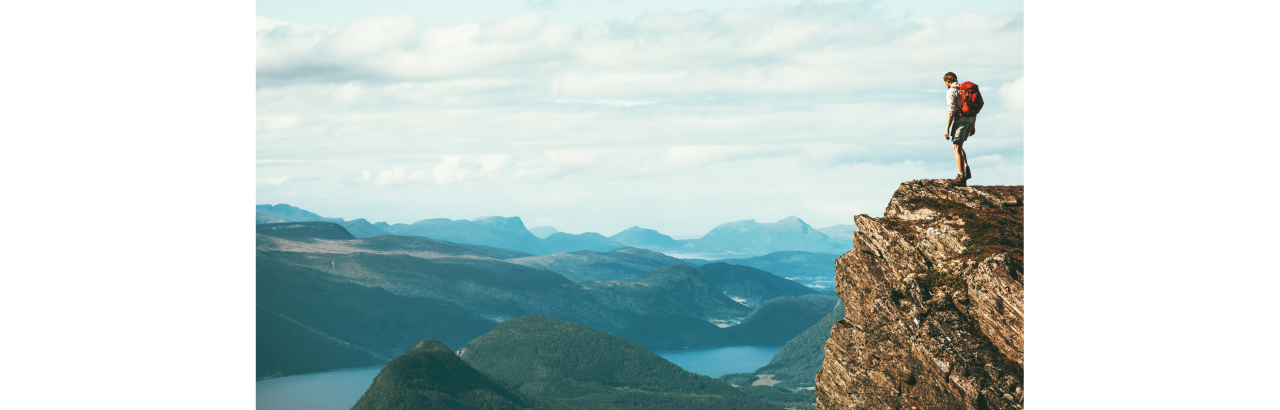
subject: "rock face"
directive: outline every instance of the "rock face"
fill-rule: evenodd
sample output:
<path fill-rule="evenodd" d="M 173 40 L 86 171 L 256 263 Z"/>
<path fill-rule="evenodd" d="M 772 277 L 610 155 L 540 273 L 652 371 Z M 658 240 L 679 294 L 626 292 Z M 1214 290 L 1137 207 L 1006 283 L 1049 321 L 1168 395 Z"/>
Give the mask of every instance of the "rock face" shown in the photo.
<path fill-rule="evenodd" d="M 845 318 L 835 322 L 826 345 L 824 365 L 815 379 L 818 409 L 1021 409 L 1023 405 L 1023 186 L 990 186 L 954 187 L 945 180 L 916 180 L 900 184 L 881 219 L 859 214 L 853 249 L 836 261 L 837 294 L 845 301 Z"/>

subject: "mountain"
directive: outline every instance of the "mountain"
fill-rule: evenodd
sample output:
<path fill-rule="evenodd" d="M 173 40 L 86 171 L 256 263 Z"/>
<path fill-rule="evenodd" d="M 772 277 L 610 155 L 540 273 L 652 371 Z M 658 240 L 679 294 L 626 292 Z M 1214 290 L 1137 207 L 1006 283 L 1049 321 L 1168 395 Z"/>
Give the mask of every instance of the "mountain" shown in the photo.
<path fill-rule="evenodd" d="M 796 251 L 779 251 L 756 257 L 737 259 L 725 259 L 720 262 L 756 268 L 784 278 L 788 277 L 825 278 L 829 280 L 834 277 L 835 261 L 841 255 Z"/>
<path fill-rule="evenodd" d="M 278 216 L 269 214 L 265 214 L 261 212 L 256 212 L 256 224 L 277 223 L 281 223 L 288 222 Z"/>
<path fill-rule="evenodd" d="M 655 250 L 678 248 L 681 244 L 668 235 L 662 234 L 656 230 L 641 228 L 637 226 L 633 226 L 608 238 L 614 241 L 630 246 Z"/>
<path fill-rule="evenodd" d="M 544 239 L 548 237 L 553 234 L 559 232 L 554 227 L 548 226 L 541 226 L 537 227 L 528 228 L 529 231 L 540 239 Z"/>
<path fill-rule="evenodd" d="M 562 404 L 520 391 L 494 377 L 477 370 L 461 359 L 443 343 L 435 340 L 422 340 L 411 350 L 388 363 L 377 375 L 368 389 L 351 410 L 445 410 L 536 409 L 540 410 L 569 409 Z"/>
<path fill-rule="evenodd" d="M 594 296 L 607 300 L 611 306 L 618 306 L 639 314 L 654 313 L 676 313 L 705 320 L 743 317 L 749 314 L 750 309 L 732 300 L 699 273 L 695 267 L 682 263 L 675 263 L 653 270 L 634 280 L 598 280 L 581 283 L 582 289 L 591 290 Z"/>
<path fill-rule="evenodd" d="M 842 247 L 851 247 L 853 235 L 857 230 L 856 225 L 843 224 L 839 225 L 835 225 L 817 229 L 827 235 L 831 241 Z"/>
<path fill-rule="evenodd" d="M 346 229 L 336 223 L 328 222 L 291 222 L 287 223 L 262 224 L 256 225 L 256 232 L 260 235 L 282 238 L 307 240 L 308 239 L 356 239 Z"/>
<path fill-rule="evenodd" d="M 664 313 L 642 315 L 614 334 L 618 336 L 637 343 L 652 350 L 730 346 L 740 344 L 733 336 L 717 325 L 710 322 L 678 314 Z"/>
<path fill-rule="evenodd" d="M 343 219 L 339 218 L 326 218 L 311 212 L 285 204 L 269 205 L 266 204 L 256 205 L 256 211 L 264 214 L 275 215 L 283 219 L 287 222 L 302 222 L 323 221 L 339 223 L 344 223 Z"/>
<path fill-rule="evenodd" d="M 775 387 L 792 388 L 813 386 L 815 377 L 822 366 L 825 355 L 824 348 L 834 323 L 844 317 L 843 303 L 838 303 L 829 314 L 800 334 L 786 343 L 775 355 L 768 364 L 752 373 L 724 375 L 720 379 L 737 385 L 746 385 L 764 381 L 760 384 L 770 384 Z"/>
<path fill-rule="evenodd" d="M 470 365 L 525 392 L 558 399 L 574 407 L 589 409 L 770 409 L 778 407 L 745 397 L 728 384 L 709 377 L 690 373 L 636 344 L 621 338 L 581 324 L 535 315 L 527 315 L 503 323 L 459 349 L 458 355 Z"/>
<path fill-rule="evenodd" d="M 381 364 L 412 347 L 415 341 L 424 335 L 460 345 L 492 329 L 496 322 L 470 312 L 461 306 L 437 300 L 399 296 L 384 289 L 354 284 L 323 272 L 286 263 L 260 250 L 256 268 L 256 378 L 323 371 L 330 369 Z"/>
<path fill-rule="evenodd" d="M 773 299 L 762 304 L 737 325 L 721 328 L 704 320 L 700 320 L 683 315 L 665 313 L 643 315 L 615 334 L 654 350 L 739 345 L 773 345 L 782 344 L 800 334 L 827 314 L 838 301 L 836 297 L 821 295 L 806 295 L 801 297 L 785 296 Z"/>
<path fill-rule="evenodd" d="M 902 183 L 890 199 L 882 217 L 855 216 L 858 232 L 853 240 L 853 249 L 837 260 L 837 290 L 845 305 L 845 318 L 835 322 L 825 347 L 826 357 L 816 379 L 817 409 L 878 408 L 1023 409 L 1024 333 L 1023 186 L 954 186 L 949 180 L 915 180 Z"/>
<path fill-rule="evenodd" d="M 485 332 L 499 322 L 532 313 L 578 322 L 607 331 L 618 331 L 645 314 L 677 314 L 704 321 L 736 322 L 750 314 L 750 309 L 730 299 L 688 264 L 675 264 L 652 270 L 638 278 L 623 280 L 598 280 L 575 284 L 559 274 L 497 259 L 462 247 L 420 237 L 387 235 L 354 239 L 338 224 L 323 222 L 275 224 L 313 226 L 325 229 L 270 229 L 273 225 L 259 225 L 268 235 L 257 235 L 258 378 L 380 363 L 403 353 L 424 337 L 459 344 Z M 333 239 L 338 232 L 350 239 Z"/>
<path fill-rule="evenodd" d="M 819 293 L 803 285 L 777 276 L 768 272 L 747 266 L 734 265 L 722 262 L 717 262 L 703 265 L 697 268 L 700 273 L 734 300 L 753 308 L 768 300 L 787 295 L 797 296 Z"/>
<path fill-rule="evenodd" d="M 597 233 L 589 232 L 577 235 L 560 232 L 553 234 L 542 240 L 543 244 L 550 253 L 572 252 L 577 251 L 587 250 L 599 252 L 605 252 L 621 248 L 628 247 L 628 246 L 611 240 Z"/>
<path fill-rule="evenodd" d="M 471 220 L 451 220 L 446 218 L 428 219 L 408 224 L 397 223 L 382 229 L 388 232 L 399 235 L 423 236 L 427 238 L 438 239 L 459 243 L 483 245 L 514 250 L 535 255 L 543 255 L 551 253 L 540 240 L 526 229 L 519 217 L 504 218 L 500 217 L 482 217 Z"/>
<path fill-rule="evenodd" d="M 514 263 L 555 272 L 575 282 L 583 282 L 600 279 L 635 279 L 652 270 L 682 261 L 657 252 L 636 248 L 623 248 L 606 252 L 582 251 L 509 259 L 508 262 Z"/>
<path fill-rule="evenodd" d="M 802 251 L 826 253 L 837 253 L 846 251 L 848 247 L 834 244 L 827 235 L 808 225 L 798 218 L 793 216 L 773 223 L 758 223 L 753 220 L 746 220 L 726 223 L 716 227 L 700 238 L 683 245 L 678 250 L 683 253 L 707 254 L 760 255 L 778 251 Z"/>
<path fill-rule="evenodd" d="M 823 295 L 806 295 L 802 296 L 782 296 L 764 302 L 739 324 L 724 329 L 742 344 L 771 345 L 783 344 L 801 333 L 829 313 L 833 306 L 839 302 L 839 298 Z"/>
<path fill-rule="evenodd" d="M 363 218 L 355 219 L 357 220 L 339 223 L 356 238 L 363 238 L 381 235 L 390 234 L 390 233 L 370 223 Z"/>
<path fill-rule="evenodd" d="M 442 242 L 478 252 L 490 256 L 494 258 L 507 260 L 511 259 L 529 257 L 534 255 L 528 253 L 502 248 L 490 246 L 470 244 L 455 243 L 447 241 L 440 241 Z"/>

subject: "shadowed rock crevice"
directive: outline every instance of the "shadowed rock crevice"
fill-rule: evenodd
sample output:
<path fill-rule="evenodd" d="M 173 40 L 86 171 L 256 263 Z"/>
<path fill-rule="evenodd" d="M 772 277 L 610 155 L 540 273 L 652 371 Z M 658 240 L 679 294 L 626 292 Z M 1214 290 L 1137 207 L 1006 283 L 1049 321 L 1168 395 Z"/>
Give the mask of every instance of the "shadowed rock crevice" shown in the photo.
<path fill-rule="evenodd" d="M 857 215 L 853 248 L 836 261 L 836 292 L 845 302 L 845 317 L 834 324 L 825 348 L 826 357 L 815 381 L 819 409 L 1022 409 L 1023 387 L 1023 190 L 1021 186 L 990 186 L 956 187 L 943 180 L 914 180 L 902 184 L 891 199 L 882 218 Z"/>

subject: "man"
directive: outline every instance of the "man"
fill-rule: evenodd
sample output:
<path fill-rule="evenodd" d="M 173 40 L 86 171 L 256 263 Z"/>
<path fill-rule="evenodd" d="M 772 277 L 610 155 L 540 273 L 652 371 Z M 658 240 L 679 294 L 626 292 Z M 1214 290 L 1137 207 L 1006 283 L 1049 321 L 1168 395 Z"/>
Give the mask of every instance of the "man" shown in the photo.
<path fill-rule="evenodd" d="M 947 126 L 943 137 L 952 141 L 954 154 L 959 174 L 955 180 L 956 184 L 962 184 L 971 177 L 963 144 L 969 136 L 974 135 L 975 131 L 976 116 L 965 117 L 961 116 L 959 100 L 960 96 L 959 84 L 956 74 L 947 71 L 943 79 L 948 89 L 946 95 L 948 106 Z"/>

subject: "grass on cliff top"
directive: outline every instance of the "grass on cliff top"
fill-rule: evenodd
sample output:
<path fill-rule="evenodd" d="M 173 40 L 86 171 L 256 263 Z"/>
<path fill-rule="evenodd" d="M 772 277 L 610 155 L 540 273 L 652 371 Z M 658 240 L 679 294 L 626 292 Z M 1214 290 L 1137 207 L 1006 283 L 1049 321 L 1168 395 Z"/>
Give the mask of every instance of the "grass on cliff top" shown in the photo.
<path fill-rule="evenodd" d="M 987 208 L 975 209 L 954 201 L 939 198 L 913 197 L 904 202 L 913 209 L 927 208 L 934 210 L 944 217 L 956 217 L 964 222 L 964 230 L 970 239 L 966 245 L 966 249 L 958 258 L 981 260 L 995 253 L 1008 253 L 1020 261 L 1023 257 L 1023 226 L 1021 209 L 997 208 Z"/>

